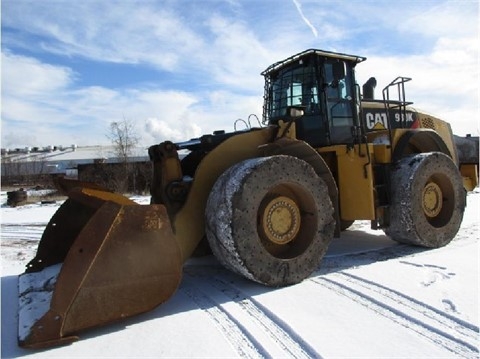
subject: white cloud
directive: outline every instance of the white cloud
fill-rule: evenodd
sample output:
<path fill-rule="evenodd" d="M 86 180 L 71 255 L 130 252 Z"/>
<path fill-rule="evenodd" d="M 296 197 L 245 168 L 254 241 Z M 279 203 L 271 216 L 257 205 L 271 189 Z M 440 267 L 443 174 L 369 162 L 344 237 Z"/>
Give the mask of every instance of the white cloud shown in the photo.
<path fill-rule="evenodd" d="M 318 32 L 316 28 L 312 24 L 310 21 L 305 15 L 302 10 L 302 6 L 298 0 L 292 0 L 300 16 L 305 23 L 310 29 L 315 38 L 319 37 L 318 36 Z"/>
<path fill-rule="evenodd" d="M 357 71 L 359 83 L 363 84 L 370 76 L 376 77 L 378 82 L 377 97 L 381 98 L 381 90 L 397 76 L 411 77 L 412 81 L 406 84 L 407 100 L 413 101 L 415 106 L 451 123 L 452 128 L 455 133 L 461 135 L 468 133 L 478 134 L 479 129 L 478 116 L 478 83 L 479 75 L 477 38 L 463 38 L 458 40 L 450 38 L 438 38 L 432 52 L 421 55 L 389 56 L 373 55 L 365 62 L 358 65 Z"/>
<path fill-rule="evenodd" d="M 7 8 L 9 16 L 2 19 L 6 25 L 40 36 L 40 46 L 45 50 L 60 55 L 84 57 L 100 61 L 131 63 L 146 63 L 162 69 L 171 70 L 175 69 L 181 56 L 196 50 L 198 44 L 202 40 L 181 19 L 181 15 L 166 7 L 155 7 L 153 3 L 146 2 L 140 3 L 126 1 L 116 4 L 99 1 L 86 1 L 82 2 L 49 2 L 47 6 L 40 2 L 9 2 Z M 8 41 L 22 41 L 21 37 Z"/>
<path fill-rule="evenodd" d="M 426 2 L 426 7 L 421 11 L 417 11 L 402 19 L 399 23 L 398 29 L 406 33 L 416 33 L 433 38 L 447 36 L 452 37 L 470 36 L 478 31 L 478 19 L 479 4 L 475 1 L 445 1 L 441 2 Z"/>
<path fill-rule="evenodd" d="M 268 59 L 268 51 L 253 32 L 248 28 L 247 24 L 237 21 L 233 22 L 226 18 L 218 15 L 214 15 L 208 19 L 207 24 L 212 37 L 212 42 L 208 50 L 206 55 L 202 55 L 202 62 L 205 66 L 205 70 L 212 75 L 212 83 L 217 82 L 222 87 L 229 86 L 238 90 L 242 89 L 254 93 L 261 89 L 263 80 L 259 75 Z"/>
<path fill-rule="evenodd" d="M 2 2 L 2 26 L 10 30 L 2 32 L 2 46 L 6 51 L 2 55 L 2 141 L 11 143 L 34 136 L 37 143 L 18 143 L 19 146 L 51 144 L 53 137 L 69 143 L 98 144 L 106 141 L 105 133 L 109 123 L 125 117 L 137 122 L 143 141 L 147 146 L 166 139 L 183 140 L 220 129 L 232 130 L 236 118 L 246 119 L 251 112 L 261 117 L 263 80 L 259 73 L 272 63 L 311 47 L 368 56 L 368 61 L 358 66 L 359 84 L 376 75 L 381 88 L 398 75 L 413 77 L 413 81 L 407 85 L 407 96 L 419 106 L 451 122 L 456 132 L 479 127 L 473 123 L 478 116 L 478 6 L 469 2 L 352 2 L 343 4 L 340 11 L 336 1 L 268 2 L 211 1 L 200 4 L 188 1 L 146 2 L 123 1 L 115 3 L 100 1 L 54 2 L 9 1 Z M 140 68 L 157 69 L 159 74 L 148 84 L 131 84 L 117 88 L 108 88 L 104 85 L 79 87 L 80 75 L 68 67 L 45 63 L 40 58 L 45 52 L 75 61 L 78 57 L 103 63 L 113 62 L 135 64 Z M 174 73 L 176 90 L 163 88 L 161 82 L 166 72 Z M 319 37 L 311 36 L 304 28 L 309 25 Z M 23 49 L 28 49 L 28 56 L 17 55 Z M 299 7 L 302 21 L 298 18 Z"/>
<path fill-rule="evenodd" d="M 467 1 L 409 2 L 390 2 L 388 6 L 381 6 L 382 2 L 354 2 L 344 8 L 351 15 L 353 23 L 361 23 L 356 37 L 352 37 L 353 51 L 368 58 L 366 62 L 358 65 L 357 69 L 358 81 L 361 86 L 371 75 L 378 79 L 377 97 L 381 97 L 381 89 L 397 76 L 411 77 L 413 80 L 406 85 L 407 99 L 413 101 L 418 108 L 429 112 L 451 123 L 454 132 L 461 135 L 468 133 L 479 134 L 478 110 L 479 96 L 478 88 L 479 78 L 479 29 L 478 25 L 479 13 L 478 2 Z M 368 21 L 363 21 L 364 14 L 368 14 Z M 355 44 L 357 37 L 359 41 Z"/>
<path fill-rule="evenodd" d="M 189 139 L 198 137 L 202 135 L 201 127 L 190 121 L 182 121 L 183 119 L 179 121 L 172 127 L 172 123 L 156 118 L 148 118 L 145 123 L 144 130 L 148 132 L 152 138 L 150 142 L 151 144 L 160 142 L 167 139 L 171 141 L 177 141 L 175 142 L 185 141 Z"/>
<path fill-rule="evenodd" d="M 48 96 L 50 91 L 56 91 L 69 85 L 74 81 L 75 75 L 71 69 L 65 67 L 55 66 L 43 63 L 33 58 L 20 56 L 7 52 L 2 52 L 1 56 L 2 70 L 2 87 L 9 90 L 11 95 L 22 96 L 32 96 L 35 98 L 40 98 Z"/>
<path fill-rule="evenodd" d="M 146 146 L 166 140 L 181 141 L 220 129 L 233 130 L 233 122 L 239 117 L 249 115 L 254 107 L 258 110 L 261 105 L 260 97 L 253 102 L 251 96 L 243 96 L 225 91 L 202 91 L 198 93 L 182 91 L 164 90 L 153 87 L 143 87 L 116 89 L 94 86 L 77 88 L 71 71 L 67 68 L 48 65 L 26 56 L 11 55 L 7 53 L 3 55 L 7 76 L 3 76 L 2 111 L 2 147 L 42 146 L 50 144 L 67 145 L 72 143 L 91 145 L 108 142 L 106 135 L 110 122 L 126 118 L 134 122 L 141 138 L 140 142 Z M 237 117 L 230 117 L 232 113 L 237 113 Z M 28 81 L 32 77 L 35 81 Z M 17 135 L 24 132 L 24 136 Z"/>

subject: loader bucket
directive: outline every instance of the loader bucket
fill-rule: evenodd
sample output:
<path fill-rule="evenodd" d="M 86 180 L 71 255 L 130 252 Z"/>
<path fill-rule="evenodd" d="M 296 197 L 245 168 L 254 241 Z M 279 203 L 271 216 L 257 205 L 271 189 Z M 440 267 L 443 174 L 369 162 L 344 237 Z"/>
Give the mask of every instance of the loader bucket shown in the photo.
<path fill-rule="evenodd" d="M 36 257 L 28 264 L 26 272 L 19 276 L 19 317 L 18 342 L 21 347 L 38 348 L 66 344 L 78 339 L 78 332 L 151 310 L 171 297 L 179 285 L 182 268 L 181 251 L 175 239 L 164 205 L 139 205 L 118 194 L 84 188 L 70 191 L 69 197 L 52 218 L 47 226 L 39 244 Z"/>

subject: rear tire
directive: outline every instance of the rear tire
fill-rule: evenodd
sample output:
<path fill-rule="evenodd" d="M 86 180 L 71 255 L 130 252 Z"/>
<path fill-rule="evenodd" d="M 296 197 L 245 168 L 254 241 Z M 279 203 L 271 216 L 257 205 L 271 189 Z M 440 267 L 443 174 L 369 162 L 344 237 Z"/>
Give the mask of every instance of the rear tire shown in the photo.
<path fill-rule="evenodd" d="M 333 236 L 335 225 L 334 212 L 326 184 L 315 172 L 309 164 L 295 157 L 280 155 L 269 157 L 250 159 L 237 164 L 226 171 L 216 182 L 209 197 L 206 210 L 206 234 L 213 252 L 217 258 L 225 267 L 254 281 L 270 286 L 283 286 L 298 283 L 310 275 L 319 265 Z"/>
<path fill-rule="evenodd" d="M 466 203 L 465 193 L 461 176 L 452 159 L 443 153 L 437 152 L 431 152 L 407 156 L 399 161 L 393 169 L 392 174 L 391 192 L 392 202 L 390 209 L 390 225 L 384 232 L 395 241 L 431 248 L 438 248 L 446 245 L 454 238 L 460 228 Z"/>

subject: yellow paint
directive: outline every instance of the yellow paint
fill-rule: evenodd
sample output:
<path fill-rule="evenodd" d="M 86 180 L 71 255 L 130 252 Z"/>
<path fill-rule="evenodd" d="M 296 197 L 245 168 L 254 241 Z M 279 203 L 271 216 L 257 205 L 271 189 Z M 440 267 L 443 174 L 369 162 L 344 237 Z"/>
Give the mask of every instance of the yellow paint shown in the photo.
<path fill-rule="evenodd" d="M 291 198 L 284 196 L 278 196 L 268 203 L 264 210 L 262 218 L 262 223 L 265 234 L 268 239 L 274 243 L 282 245 L 290 242 L 296 237 L 300 229 L 301 217 L 300 210 L 297 204 Z"/>
<path fill-rule="evenodd" d="M 206 203 L 210 192 L 217 178 L 226 170 L 233 165 L 250 158 L 260 157 L 262 153 L 260 146 L 271 141 L 274 134 L 274 130 L 271 126 L 261 130 L 249 132 L 232 137 L 226 140 L 209 153 L 201 162 L 196 171 L 194 180 L 187 199 L 182 209 L 178 212 L 173 221 L 175 236 L 182 251 L 183 261 L 186 261 L 191 255 L 205 234 L 205 213 Z"/>
<path fill-rule="evenodd" d="M 463 182 L 465 190 L 470 191 L 471 191 L 478 186 L 478 166 L 475 164 L 462 164 L 460 167 L 460 171 L 463 178 Z"/>
<path fill-rule="evenodd" d="M 104 191 L 88 188 L 84 188 L 80 191 L 87 195 L 105 201 L 109 201 L 122 205 L 136 205 L 137 203 L 122 195 L 117 193 L 110 192 Z"/>
<path fill-rule="evenodd" d="M 349 149 L 344 145 L 331 146 L 318 149 L 321 154 L 335 152 L 337 163 L 337 183 L 339 191 L 340 214 L 342 220 L 375 220 L 374 190 L 372 166 L 366 153 L 367 146 L 363 144 Z M 373 145 L 369 143 L 368 150 L 370 153 L 370 159 L 373 160 Z"/>
<path fill-rule="evenodd" d="M 428 114 L 418 112 L 417 115 L 418 121 L 419 119 L 420 128 L 431 129 L 435 131 L 442 139 L 450 152 L 455 163 L 458 165 L 456 155 L 456 147 L 454 143 L 453 134 L 450 124 L 440 119 Z"/>
<path fill-rule="evenodd" d="M 373 144 L 375 162 L 378 163 L 386 164 L 391 162 L 391 147 L 390 145 L 382 144 Z"/>
<path fill-rule="evenodd" d="M 296 126 L 295 122 L 291 123 L 290 121 L 279 120 L 278 123 L 279 129 L 277 133 L 277 138 L 284 137 L 290 138 L 292 139 L 296 139 Z"/>
<path fill-rule="evenodd" d="M 164 166 L 165 169 L 166 170 L 162 171 L 162 176 L 166 177 L 161 179 L 165 183 L 169 183 L 173 181 L 176 181 L 181 180 L 182 176 L 182 172 L 180 162 L 177 157 L 170 157 L 163 160 L 165 161 Z"/>

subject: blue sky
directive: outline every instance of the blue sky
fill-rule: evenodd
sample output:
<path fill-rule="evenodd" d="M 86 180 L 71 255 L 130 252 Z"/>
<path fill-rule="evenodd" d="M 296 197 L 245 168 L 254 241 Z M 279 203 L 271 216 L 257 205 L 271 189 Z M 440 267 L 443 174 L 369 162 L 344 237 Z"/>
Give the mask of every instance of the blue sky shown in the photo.
<path fill-rule="evenodd" d="M 479 69 L 479 0 L 438 1 L 310 0 L 190 0 L 140 1 L 1 0 L 2 79 L 1 108 L 1 146 L 6 148 L 32 146 L 109 144 L 106 134 L 110 123 L 125 118 L 133 121 L 145 147 L 166 140 L 181 141 L 220 129 L 232 131 L 235 120 L 254 114 L 261 117 L 263 86 L 262 71 L 272 63 L 309 48 L 316 48 L 364 56 L 368 59 L 357 67 L 357 80 L 361 85 L 372 75 L 378 80 L 377 93 L 398 75 L 414 78 L 407 86 L 407 96 L 416 106 L 450 122 L 455 133 L 462 135 L 469 133 L 478 135 Z"/>

